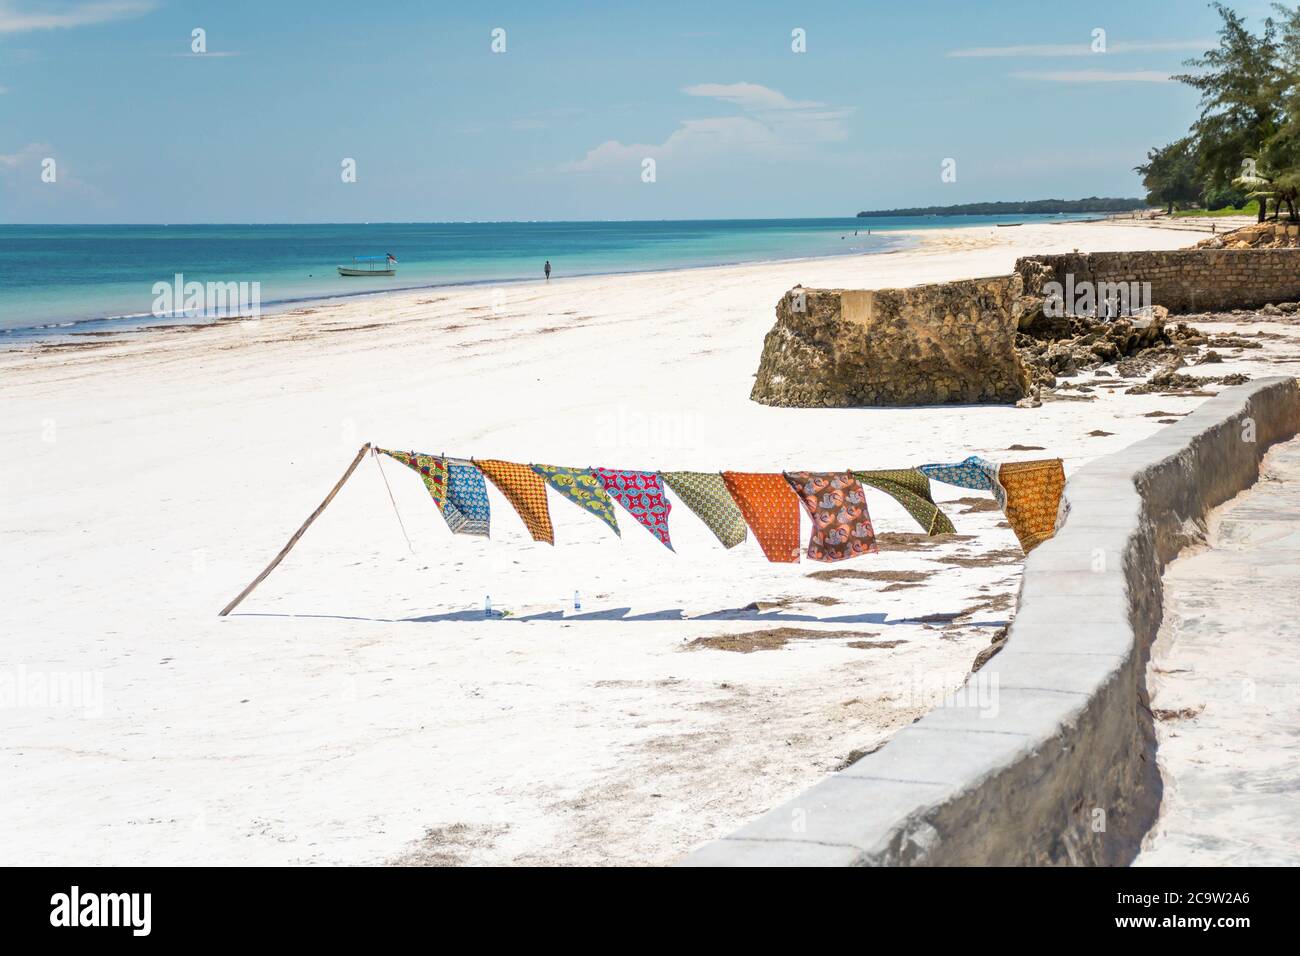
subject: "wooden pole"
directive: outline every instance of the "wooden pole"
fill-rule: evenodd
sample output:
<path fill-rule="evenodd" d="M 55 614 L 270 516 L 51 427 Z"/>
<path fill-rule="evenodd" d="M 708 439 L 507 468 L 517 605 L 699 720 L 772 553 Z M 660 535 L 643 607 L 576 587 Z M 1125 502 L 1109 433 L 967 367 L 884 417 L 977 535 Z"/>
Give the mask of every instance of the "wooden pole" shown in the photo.
<path fill-rule="evenodd" d="M 371 447 L 369 442 L 361 447 L 352 463 L 323 501 L 292 536 L 287 543 L 264 570 L 220 612 L 218 616 L 226 616 L 273 571 L 295 545 L 309 527 L 330 503 L 358 466 Z"/>

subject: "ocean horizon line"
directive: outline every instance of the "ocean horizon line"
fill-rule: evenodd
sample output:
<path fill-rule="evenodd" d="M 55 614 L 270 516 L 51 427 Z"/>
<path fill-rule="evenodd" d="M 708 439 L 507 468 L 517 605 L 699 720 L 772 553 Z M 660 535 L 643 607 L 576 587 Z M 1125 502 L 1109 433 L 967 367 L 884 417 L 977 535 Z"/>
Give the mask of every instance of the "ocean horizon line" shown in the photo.
<path fill-rule="evenodd" d="M 995 216 L 1073 217 L 1108 215 L 1101 212 L 1061 212 L 1057 213 L 1011 213 L 1001 214 L 979 213 L 940 213 L 860 216 L 856 213 L 839 215 L 794 216 L 714 217 L 601 218 L 585 219 L 436 219 L 388 220 L 316 220 L 250 221 L 242 220 L 162 222 L 158 221 L 121 221 L 44 223 L 32 222 L 0 222 L 0 228 L 23 228 L 196 227 L 326 226 L 499 225 L 515 224 L 528 225 L 576 225 L 596 223 L 626 224 L 649 223 L 726 223 L 859 221 L 864 219 L 967 218 L 988 218 Z"/>
<path fill-rule="evenodd" d="M 644 223 L 794 222 L 856 220 L 856 213 L 839 216 L 698 217 L 694 218 L 665 217 L 655 218 L 540 219 L 354 220 L 318 220 L 262 221 L 231 220 L 199 222 L 169 222 L 151 221 L 38 223 L 30 222 L 0 222 L 0 227 L 49 228 L 155 227 L 166 228 L 192 226 L 349 226 L 372 225 L 379 226 L 503 224 L 518 224 L 537 225 L 548 224 L 567 225 L 601 223 L 629 224 Z M 906 216 L 881 218 L 916 218 Z"/>

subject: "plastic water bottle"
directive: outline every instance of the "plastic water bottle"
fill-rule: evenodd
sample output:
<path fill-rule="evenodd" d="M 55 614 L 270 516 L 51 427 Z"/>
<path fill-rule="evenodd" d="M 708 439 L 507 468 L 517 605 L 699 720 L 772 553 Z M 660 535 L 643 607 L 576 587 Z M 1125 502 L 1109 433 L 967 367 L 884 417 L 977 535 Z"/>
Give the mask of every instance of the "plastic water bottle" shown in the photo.
<path fill-rule="evenodd" d="M 486 595 L 484 603 L 484 618 L 487 619 L 492 617 L 492 608 L 490 595 Z"/>
<path fill-rule="evenodd" d="M 581 603 L 579 591 L 575 590 L 573 600 L 573 605 L 575 611 L 581 610 Z"/>

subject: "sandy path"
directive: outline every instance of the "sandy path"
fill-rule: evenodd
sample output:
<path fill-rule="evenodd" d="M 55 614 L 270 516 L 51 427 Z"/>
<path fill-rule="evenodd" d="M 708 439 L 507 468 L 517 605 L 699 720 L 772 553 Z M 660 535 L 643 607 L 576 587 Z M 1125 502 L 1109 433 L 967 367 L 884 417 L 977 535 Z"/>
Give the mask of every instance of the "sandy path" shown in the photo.
<path fill-rule="evenodd" d="M 1300 554 L 1300 438 L 1272 449 L 1263 464 L 1260 483 L 1234 498 L 1211 516 L 1206 547 L 1177 558 L 1164 573 L 1165 615 L 1148 670 L 1158 737 L 1158 761 L 1164 786 L 1160 817 L 1144 842 L 1136 864 L 1167 866 L 1294 866 L 1300 859 L 1300 801 L 1300 659 L 1297 654 L 1300 590 L 1296 586 L 1296 564 Z"/>
<path fill-rule="evenodd" d="M 650 468 L 891 467 L 976 452 L 997 458 L 1034 457 L 1036 445 L 1065 458 L 1067 470 L 1160 428 L 1154 410 L 1185 414 L 1199 399 L 1109 396 L 1036 408 L 804 410 L 762 408 L 746 397 L 777 297 L 792 285 L 880 286 L 1004 272 L 1025 252 L 1181 246 L 1189 236 L 1140 226 L 1068 225 L 966 230 L 887 255 L 369 297 L 219 328 L 149 332 L 72 348 L 0 353 L 3 515 L 4 655 L 0 670 L 28 696 L 1 710 L 6 787 L 0 793 L 4 863 L 591 862 L 666 862 L 798 791 L 858 750 L 876 746 L 959 681 L 1008 610 L 1020 569 L 1014 539 L 995 513 L 950 506 L 962 538 L 933 549 L 895 546 L 849 567 L 882 577 L 825 579 L 820 565 L 770 566 L 751 542 L 727 554 L 684 508 L 673 511 L 674 555 L 624 517 L 621 541 L 567 503 L 552 497 L 558 547 L 534 546 L 498 496 L 492 542 L 450 537 L 414 476 L 386 469 L 416 553 L 408 553 L 374 462 L 364 465 L 284 565 L 228 620 L 214 616 L 319 501 L 362 441 L 457 454 Z M 830 633 L 751 653 L 688 647 L 696 639 L 779 627 Z M 877 495 L 870 503 L 878 531 L 911 532 L 903 511 Z M 86 700 L 40 702 L 40 682 L 87 688 Z M 1258 354 L 1214 369 L 1262 374 Z M 483 621 L 485 594 L 515 619 Z"/>

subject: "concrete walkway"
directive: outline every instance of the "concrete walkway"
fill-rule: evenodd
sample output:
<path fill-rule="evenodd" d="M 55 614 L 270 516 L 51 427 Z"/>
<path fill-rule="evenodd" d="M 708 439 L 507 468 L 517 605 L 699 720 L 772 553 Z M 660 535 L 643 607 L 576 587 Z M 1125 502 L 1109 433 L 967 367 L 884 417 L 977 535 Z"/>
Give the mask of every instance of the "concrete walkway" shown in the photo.
<path fill-rule="evenodd" d="M 1158 762 L 1165 789 L 1158 823 L 1147 836 L 1135 865 L 1300 865 L 1300 438 L 1275 447 L 1263 461 L 1261 481 L 1211 515 L 1208 548 L 1173 561 L 1164 574 L 1164 618 L 1148 671 L 1158 738 Z"/>

